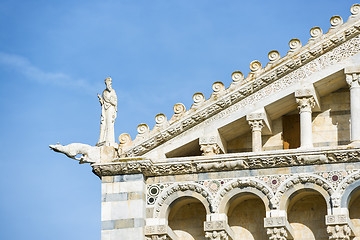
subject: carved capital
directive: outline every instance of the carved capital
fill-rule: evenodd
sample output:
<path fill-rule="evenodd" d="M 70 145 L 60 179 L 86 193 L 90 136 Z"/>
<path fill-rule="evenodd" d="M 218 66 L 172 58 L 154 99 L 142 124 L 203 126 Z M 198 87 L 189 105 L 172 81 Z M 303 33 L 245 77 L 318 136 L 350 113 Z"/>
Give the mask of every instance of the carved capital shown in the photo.
<path fill-rule="evenodd" d="M 312 97 L 300 97 L 296 98 L 296 102 L 298 103 L 298 108 L 300 111 L 300 113 L 305 112 L 310 112 L 313 110 L 311 109 L 315 107 L 315 101 L 314 97 L 310 96 Z"/>
<path fill-rule="evenodd" d="M 202 151 L 202 155 L 205 156 L 210 156 L 218 154 L 220 154 L 220 146 L 219 148 L 218 144 L 212 143 L 214 144 L 201 144 L 200 150 Z"/>
<path fill-rule="evenodd" d="M 153 226 L 146 226 L 145 229 L 145 240 L 173 240 L 177 239 L 177 237 L 168 226 L 164 225 L 155 225 Z"/>
<path fill-rule="evenodd" d="M 171 240 L 171 238 L 167 235 L 153 235 L 149 236 L 145 236 L 145 240 Z"/>
<path fill-rule="evenodd" d="M 286 227 L 275 227 L 273 228 L 267 228 L 267 233 L 269 240 L 287 240 L 288 234 L 286 229 L 284 228 Z"/>
<path fill-rule="evenodd" d="M 230 239 L 228 234 L 227 234 L 225 230 L 219 230 L 221 231 L 217 231 L 207 232 L 205 234 L 205 238 L 208 240 L 228 240 Z"/>
<path fill-rule="evenodd" d="M 261 131 L 264 126 L 264 124 L 263 120 L 249 120 L 248 122 L 253 132 L 254 131 Z"/>
<path fill-rule="evenodd" d="M 327 227 L 327 232 L 329 235 L 329 240 L 350 240 L 351 238 L 351 228 L 346 224 L 343 224 L 339 225 L 332 225 Z"/>
<path fill-rule="evenodd" d="M 353 73 L 349 74 L 346 74 L 346 81 L 348 84 L 350 88 L 355 87 L 360 87 L 360 73 Z"/>

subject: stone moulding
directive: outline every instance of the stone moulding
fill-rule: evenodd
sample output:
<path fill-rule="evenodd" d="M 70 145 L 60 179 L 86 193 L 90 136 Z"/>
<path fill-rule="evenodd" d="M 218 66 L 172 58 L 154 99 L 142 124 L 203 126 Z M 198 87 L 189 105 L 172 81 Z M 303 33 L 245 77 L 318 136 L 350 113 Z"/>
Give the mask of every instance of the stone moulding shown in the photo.
<path fill-rule="evenodd" d="M 166 128 L 161 131 L 150 132 L 150 135 L 132 143 L 134 144 L 123 149 L 124 155 L 129 157 L 140 156 L 146 153 L 165 142 L 177 136 L 181 133 L 191 128 L 209 118 L 219 113 L 242 100 L 243 104 L 239 105 L 246 105 L 250 104 L 258 99 L 277 92 L 278 88 L 283 89 L 311 75 L 311 74 L 340 61 L 354 55 L 360 51 L 360 21 L 357 14 L 354 18 L 350 18 L 348 22 L 338 25 L 336 31 L 330 31 L 324 35 L 317 41 L 310 41 L 304 46 L 298 48 L 284 57 L 278 60 L 273 64 L 269 68 L 265 67 L 263 72 L 256 75 L 251 75 L 250 79 L 247 78 L 247 83 L 238 87 L 225 90 L 227 94 L 212 101 L 205 101 L 203 106 L 199 107 L 198 111 L 183 112 L 183 116 Z M 271 85 L 272 83 L 274 90 L 259 91 Z M 311 62 L 326 54 L 330 55 L 318 61 Z M 306 67 L 305 65 L 310 62 L 313 63 Z"/>
<path fill-rule="evenodd" d="M 141 158 L 124 158 L 116 159 L 110 163 L 96 163 L 91 165 L 94 173 L 98 176 L 109 176 L 125 174 L 134 174 L 141 173 L 147 176 L 159 176 L 179 174 L 186 174 L 206 172 L 229 171 L 245 169 L 253 169 L 296 166 L 307 165 L 332 163 L 355 162 L 360 161 L 360 148 L 349 149 L 333 148 L 306 150 L 293 149 L 295 150 L 284 150 L 255 153 L 224 154 L 205 157 L 195 157 L 175 158 L 170 161 L 158 162 L 154 163 L 151 159 Z"/>

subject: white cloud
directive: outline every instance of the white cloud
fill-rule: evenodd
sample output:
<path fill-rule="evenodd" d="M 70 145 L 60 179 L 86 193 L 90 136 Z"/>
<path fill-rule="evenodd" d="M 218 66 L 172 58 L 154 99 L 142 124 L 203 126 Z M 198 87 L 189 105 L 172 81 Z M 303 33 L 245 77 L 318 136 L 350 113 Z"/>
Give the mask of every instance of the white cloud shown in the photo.
<path fill-rule="evenodd" d="M 78 88 L 82 90 L 82 91 L 91 92 L 91 93 L 96 92 L 99 86 L 93 85 L 84 79 L 76 79 L 64 73 L 58 72 L 48 72 L 41 69 L 33 65 L 27 58 L 17 55 L 0 52 L 0 65 L 2 65 L 13 69 L 17 72 L 21 74 L 28 79 L 37 82 L 41 84 L 48 84 L 58 86 L 74 88 Z"/>

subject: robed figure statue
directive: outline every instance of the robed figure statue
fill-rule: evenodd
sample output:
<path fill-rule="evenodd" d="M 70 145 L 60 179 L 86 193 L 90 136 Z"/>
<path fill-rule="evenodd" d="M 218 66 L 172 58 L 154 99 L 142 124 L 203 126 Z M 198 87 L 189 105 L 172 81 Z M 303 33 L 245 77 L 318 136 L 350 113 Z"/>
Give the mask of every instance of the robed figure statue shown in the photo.
<path fill-rule="evenodd" d="M 114 89 L 112 87 L 112 79 L 109 77 L 105 79 L 106 89 L 102 92 L 102 97 L 98 94 L 99 101 L 102 109 L 101 116 L 100 135 L 99 139 L 98 146 L 104 145 L 109 146 L 115 146 L 115 138 L 114 127 L 115 119 L 117 115 L 117 96 Z"/>

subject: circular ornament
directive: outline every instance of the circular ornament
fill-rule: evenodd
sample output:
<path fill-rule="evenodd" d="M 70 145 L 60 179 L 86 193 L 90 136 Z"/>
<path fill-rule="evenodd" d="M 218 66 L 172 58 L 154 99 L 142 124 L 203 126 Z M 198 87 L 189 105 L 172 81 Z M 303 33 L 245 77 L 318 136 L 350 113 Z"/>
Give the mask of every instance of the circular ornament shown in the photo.
<path fill-rule="evenodd" d="M 231 77 L 234 82 L 238 82 L 243 80 L 244 78 L 244 76 L 242 72 L 240 71 L 236 71 L 232 73 Z"/>
<path fill-rule="evenodd" d="M 149 128 L 147 124 L 143 123 L 141 124 L 139 124 L 137 128 L 137 130 L 139 134 L 143 134 L 149 131 Z"/>
<path fill-rule="evenodd" d="M 131 141 L 131 136 L 127 133 L 123 133 L 119 136 L 119 140 L 120 144 L 125 144 Z"/>
<path fill-rule="evenodd" d="M 271 62 L 273 62 L 281 58 L 281 57 L 278 51 L 277 50 L 273 50 L 268 53 L 268 57 Z"/>
<path fill-rule="evenodd" d="M 253 72 L 255 72 L 261 69 L 262 68 L 262 64 L 257 60 L 255 60 L 251 62 L 250 65 L 250 70 Z"/>
<path fill-rule="evenodd" d="M 219 81 L 218 81 L 214 83 L 213 82 L 212 88 L 214 92 L 219 92 L 225 90 L 225 87 L 223 83 Z"/>
<path fill-rule="evenodd" d="M 167 119 L 165 114 L 161 113 L 157 114 L 155 117 L 155 121 L 157 124 L 161 124 L 165 122 Z"/>

